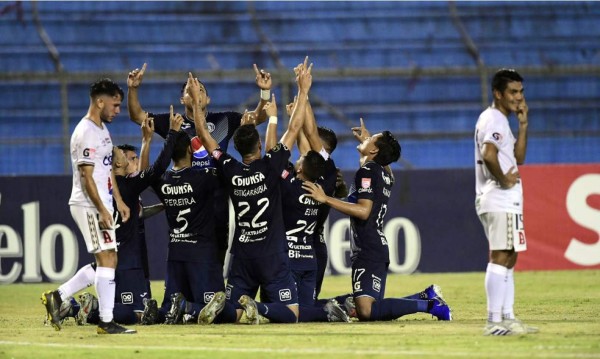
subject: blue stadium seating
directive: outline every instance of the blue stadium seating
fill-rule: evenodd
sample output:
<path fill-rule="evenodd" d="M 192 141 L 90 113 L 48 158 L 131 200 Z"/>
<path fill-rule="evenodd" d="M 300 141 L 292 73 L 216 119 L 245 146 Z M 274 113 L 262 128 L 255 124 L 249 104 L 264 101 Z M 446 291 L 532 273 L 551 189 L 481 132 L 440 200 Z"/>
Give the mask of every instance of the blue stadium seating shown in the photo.
<path fill-rule="evenodd" d="M 59 52 L 64 71 L 69 73 L 106 72 L 124 74 L 116 80 L 125 86 L 126 72 L 148 61 L 149 69 L 140 96 L 144 109 L 157 112 L 167 111 L 171 103 L 181 110 L 178 100 L 186 72 L 192 70 L 248 70 L 248 81 L 209 79 L 205 80 L 213 111 L 253 107 L 257 98 L 251 67 L 253 62 L 292 81 L 291 69 L 308 53 L 316 71 L 342 72 L 350 69 L 414 69 L 414 77 L 398 76 L 363 78 L 326 75 L 316 76 L 312 91 L 314 109 L 319 123 L 335 130 L 343 141 L 339 144 L 338 165 L 349 170 L 356 166 L 355 146 L 349 130 L 362 116 L 373 131 L 389 129 L 401 137 L 405 167 L 430 168 L 472 166 L 472 134 L 474 124 L 482 108 L 480 79 L 476 75 L 428 76 L 419 70 L 447 68 L 477 68 L 452 20 L 449 2 L 192 2 L 184 1 L 128 2 L 52 2 L 4 2 L 0 6 L 0 76 L 12 73 L 54 73 L 55 67 L 36 29 L 32 13 L 33 4 L 38 7 L 41 23 Z M 491 2 L 453 2 L 466 30 L 476 45 L 485 65 L 494 67 L 579 66 L 600 66 L 600 2 Z M 600 85 L 597 74 L 570 75 L 523 73 L 531 115 L 528 163 L 597 162 L 600 142 Z M 31 173 L 47 174 L 64 173 L 64 148 L 66 135 L 63 131 L 60 86 L 57 82 L 11 80 L 0 82 L 0 144 L 4 156 L 0 166 L 0 174 Z M 72 130 L 87 109 L 89 84 L 78 82 L 68 84 L 68 129 Z M 139 129 L 128 120 L 124 101 L 121 116 L 110 126 L 114 142 L 139 142 Z M 181 71 L 181 82 L 152 79 L 153 71 Z M 270 52 L 276 51 L 287 74 L 279 74 Z M 272 48 L 261 42 L 256 23 L 273 44 Z M 322 101 L 344 115 L 342 119 L 315 102 Z M 278 87 L 275 91 L 283 108 L 283 90 Z M 15 3 L 23 9 L 21 18 L 14 9 Z M 153 156 L 161 144 L 154 141 Z"/>

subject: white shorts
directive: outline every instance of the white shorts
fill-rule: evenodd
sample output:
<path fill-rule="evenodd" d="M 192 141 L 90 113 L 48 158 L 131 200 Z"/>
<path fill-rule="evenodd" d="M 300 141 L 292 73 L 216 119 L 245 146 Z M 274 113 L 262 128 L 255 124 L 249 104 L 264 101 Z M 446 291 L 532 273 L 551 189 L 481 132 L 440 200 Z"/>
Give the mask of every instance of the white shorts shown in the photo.
<path fill-rule="evenodd" d="M 115 229 L 101 230 L 99 226 L 99 212 L 94 208 L 71 205 L 70 209 L 72 216 L 83 236 L 88 252 L 93 254 L 108 250 L 116 250 L 117 246 Z"/>
<path fill-rule="evenodd" d="M 513 250 L 518 253 L 527 249 L 526 240 L 523 222 L 523 214 L 500 212 L 492 212 L 479 215 L 480 220 L 489 243 L 490 250 Z"/>

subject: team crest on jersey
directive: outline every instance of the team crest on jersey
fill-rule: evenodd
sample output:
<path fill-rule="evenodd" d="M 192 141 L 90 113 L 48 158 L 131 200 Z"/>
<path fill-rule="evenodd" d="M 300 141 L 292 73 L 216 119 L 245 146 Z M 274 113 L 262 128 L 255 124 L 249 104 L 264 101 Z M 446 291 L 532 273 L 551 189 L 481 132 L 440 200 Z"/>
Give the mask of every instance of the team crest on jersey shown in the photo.
<path fill-rule="evenodd" d="M 206 122 L 209 133 L 212 133 L 215 129 L 215 125 L 211 122 Z"/>
<path fill-rule="evenodd" d="M 362 178 L 361 181 L 361 187 L 365 189 L 371 187 L 371 178 Z"/>
<path fill-rule="evenodd" d="M 501 142 L 502 140 L 502 135 L 499 133 L 496 132 L 492 134 L 492 136 L 496 141 Z"/>

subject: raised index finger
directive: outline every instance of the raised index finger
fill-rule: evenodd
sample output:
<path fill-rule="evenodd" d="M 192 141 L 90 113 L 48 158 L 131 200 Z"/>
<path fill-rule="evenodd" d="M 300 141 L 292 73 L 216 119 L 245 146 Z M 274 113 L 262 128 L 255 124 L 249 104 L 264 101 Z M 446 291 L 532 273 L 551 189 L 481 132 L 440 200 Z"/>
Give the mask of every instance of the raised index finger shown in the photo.
<path fill-rule="evenodd" d="M 170 105 L 170 118 L 173 118 L 173 105 Z"/>
<path fill-rule="evenodd" d="M 308 63 L 308 56 L 306 56 L 303 64 L 303 66 L 306 70 Z"/>
<path fill-rule="evenodd" d="M 144 63 L 141 70 L 140 70 L 139 74 L 142 75 L 144 74 L 147 66 L 147 63 Z"/>
<path fill-rule="evenodd" d="M 256 64 L 253 64 L 254 72 L 255 70 L 256 75 L 260 75 L 260 72 Z"/>

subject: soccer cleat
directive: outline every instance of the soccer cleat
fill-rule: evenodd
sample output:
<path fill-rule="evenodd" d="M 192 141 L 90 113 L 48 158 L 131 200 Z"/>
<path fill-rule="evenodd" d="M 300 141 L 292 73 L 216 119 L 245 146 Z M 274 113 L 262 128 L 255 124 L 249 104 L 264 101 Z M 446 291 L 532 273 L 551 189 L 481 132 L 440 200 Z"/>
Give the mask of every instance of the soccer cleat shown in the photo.
<path fill-rule="evenodd" d="M 346 312 L 341 308 L 336 300 L 332 298 L 333 299 L 329 299 L 323 309 L 327 312 L 327 318 L 329 322 L 351 322 L 350 318 Z"/>
<path fill-rule="evenodd" d="M 198 316 L 198 324 L 204 325 L 208 325 L 213 323 L 215 319 L 221 312 L 225 306 L 226 296 L 224 292 L 216 292 L 213 296 L 209 303 L 204 306 L 200 312 Z"/>
<path fill-rule="evenodd" d="M 52 291 L 47 291 L 43 293 L 41 297 L 42 303 L 45 307 L 47 312 L 47 320 L 54 328 L 57 331 L 61 330 L 61 326 L 60 321 L 61 321 L 60 310 L 62 302 L 60 295 L 57 290 Z"/>
<path fill-rule="evenodd" d="M 516 319 L 504 319 L 502 323 L 506 327 L 511 330 L 512 333 L 517 335 L 530 334 L 539 333 L 539 328 L 537 327 L 529 326 L 523 323 L 519 320 L 515 318 Z"/>
<path fill-rule="evenodd" d="M 87 292 L 83 292 L 79 297 L 80 301 L 80 309 L 76 316 L 76 321 L 78 325 L 84 325 L 87 323 L 87 319 L 91 311 L 98 308 L 98 299 L 92 294 Z"/>
<path fill-rule="evenodd" d="M 421 299 L 431 300 L 437 297 L 443 300 L 444 300 L 440 286 L 436 284 L 433 284 L 428 287 L 422 292 L 420 293 L 422 294 Z"/>
<path fill-rule="evenodd" d="M 175 293 L 171 295 L 171 306 L 169 312 L 165 315 L 166 319 L 165 320 L 165 324 L 171 325 L 176 324 L 183 324 L 183 317 L 185 305 L 184 298 L 183 294 L 179 293 Z"/>
<path fill-rule="evenodd" d="M 141 317 L 140 323 L 143 325 L 152 325 L 157 323 L 158 319 L 158 308 L 156 299 L 149 298 L 144 300 L 144 310 Z"/>
<path fill-rule="evenodd" d="M 434 304 L 429 313 L 436 317 L 439 320 L 448 321 L 452 321 L 452 313 L 450 308 L 447 304 L 441 297 L 436 297 L 432 299 Z"/>
<path fill-rule="evenodd" d="M 350 296 L 345 299 L 344 306 L 349 317 L 353 318 L 357 318 L 357 314 L 356 309 L 354 298 L 353 296 Z"/>
<path fill-rule="evenodd" d="M 249 324 L 254 325 L 258 325 L 260 321 L 259 320 L 259 315 L 256 303 L 253 299 L 246 295 L 242 295 L 239 300 L 239 304 L 243 307 Z"/>
<path fill-rule="evenodd" d="M 114 320 L 110 322 L 106 322 L 100 321 L 97 328 L 97 334 L 133 334 L 137 333 L 137 331 L 132 329 L 128 329 L 114 322 Z"/>
<path fill-rule="evenodd" d="M 483 335 L 486 336 L 506 336 L 513 335 L 513 331 L 502 322 L 497 323 L 493 322 L 487 322 L 487 325 L 485 326 Z"/>
<path fill-rule="evenodd" d="M 78 304 L 74 298 L 73 297 L 69 297 L 69 298 L 61 303 L 59 311 L 59 315 L 62 323 L 66 318 L 70 317 L 74 317 L 74 309 Z"/>

